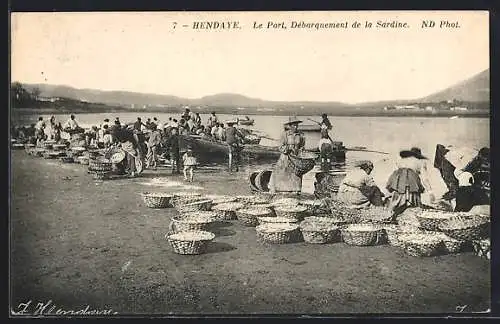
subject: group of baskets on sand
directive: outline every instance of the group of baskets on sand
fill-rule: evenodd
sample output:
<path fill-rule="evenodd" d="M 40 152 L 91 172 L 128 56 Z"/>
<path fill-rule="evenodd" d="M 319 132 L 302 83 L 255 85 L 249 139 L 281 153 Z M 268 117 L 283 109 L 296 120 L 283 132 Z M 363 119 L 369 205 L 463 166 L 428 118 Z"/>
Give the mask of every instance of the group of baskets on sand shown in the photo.
<path fill-rule="evenodd" d="M 46 159 L 58 159 L 64 163 L 77 163 L 88 166 L 88 173 L 92 174 L 94 179 L 99 180 L 109 179 L 113 169 L 113 164 L 111 160 L 103 158 L 96 150 L 89 150 L 83 147 L 73 147 L 69 148 L 67 144 L 62 144 L 49 140 L 38 146 L 31 144 L 17 144 L 22 146 L 28 154 L 37 157 L 42 157 Z"/>
<path fill-rule="evenodd" d="M 490 223 L 489 216 L 447 212 L 434 210 L 423 210 L 417 215 L 419 227 L 410 227 L 403 224 L 395 224 L 391 213 L 383 208 L 376 208 L 353 210 L 340 203 L 325 199 L 299 200 L 295 198 L 278 198 L 271 195 L 263 196 L 256 195 L 232 197 L 228 196 L 204 195 L 194 192 L 164 193 L 144 192 L 141 197 L 149 208 L 174 208 L 180 213 L 173 218 L 166 237 L 175 252 L 181 254 L 200 254 L 205 252 L 209 242 L 215 238 L 215 234 L 210 231 L 211 226 L 217 222 L 237 220 L 241 225 L 255 227 L 257 238 L 262 242 L 274 244 L 282 244 L 302 241 L 313 244 L 320 244 L 342 242 L 354 246 L 366 246 L 386 244 L 401 248 L 410 256 L 432 256 L 440 254 L 461 252 L 468 241 L 477 251 L 482 251 L 483 256 L 489 257 L 489 231 Z"/>

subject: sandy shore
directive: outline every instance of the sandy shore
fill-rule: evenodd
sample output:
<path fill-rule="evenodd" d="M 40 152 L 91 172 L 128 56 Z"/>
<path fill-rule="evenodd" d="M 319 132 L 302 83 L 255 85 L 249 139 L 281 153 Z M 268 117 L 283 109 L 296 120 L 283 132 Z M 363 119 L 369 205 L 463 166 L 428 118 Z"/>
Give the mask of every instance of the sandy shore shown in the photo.
<path fill-rule="evenodd" d="M 177 215 L 174 209 L 148 209 L 138 193 L 153 189 L 152 180 L 159 177 L 182 183 L 182 176 L 171 176 L 167 170 L 146 171 L 141 178 L 104 181 L 94 181 L 83 166 L 31 157 L 23 151 L 13 151 L 11 163 L 11 309 L 19 312 L 19 304 L 30 300 L 34 303 L 50 301 L 59 308 L 77 310 L 89 305 L 91 309 L 111 309 L 121 314 L 170 314 L 293 313 L 297 314 L 314 313 L 457 312 L 457 306 L 466 305 L 464 312 L 484 311 L 490 307 L 490 262 L 470 252 L 426 258 L 410 257 L 392 246 L 353 247 L 342 243 L 315 245 L 300 243 L 272 246 L 264 245 L 257 240 L 254 228 L 241 226 L 237 221 L 214 229 L 216 237 L 207 254 L 196 256 L 185 256 L 174 254 L 164 237 L 172 216 Z M 206 170 L 197 174 L 193 186 L 202 188 L 200 192 L 215 194 L 249 194 L 250 190 L 243 172 L 236 175 Z M 172 186 L 163 190 L 177 190 L 182 187 Z"/>

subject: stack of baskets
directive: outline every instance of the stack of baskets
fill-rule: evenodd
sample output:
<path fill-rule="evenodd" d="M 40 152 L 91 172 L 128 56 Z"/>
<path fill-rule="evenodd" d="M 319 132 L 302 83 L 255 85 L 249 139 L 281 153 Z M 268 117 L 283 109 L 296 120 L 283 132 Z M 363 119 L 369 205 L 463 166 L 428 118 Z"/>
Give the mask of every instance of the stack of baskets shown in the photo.
<path fill-rule="evenodd" d="M 216 218 L 221 221 L 229 220 L 233 220 L 237 219 L 236 211 L 245 207 L 245 204 L 240 202 L 226 202 L 228 203 L 224 203 L 218 204 L 212 207 L 212 209 L 216 214 Z"/>
<path fill-rule="evenodd" d="M 305 218 L 300 224 L 300 230 L 302 234 L 303 238 L 306 243 L 321 244 L 337 242 L 341 240 L 340 231 L 339 227 L 329 218 L 321 217 L 310 216 Z"/>
<path fill-rule="evenodd" d="M 147 207 L 152 208 L 165 208 L 172 207 L 170 203 L 173 196 L 170 194 L 158 192 L 143 192 L 142 195 L 143 200 Z"/>
<path fill-rule="evenodd" d="M 489 217 L 478 216 L 472 215 L 461 215 L 457 216 L 451 217 L 439 224 L 439 229 L 443 232 L 450 237 L 458 240 L 462 240 L 471 241 L 480 240 L 488 238 L 490 233 L 490 221 Z"/>
<path fill-rule="evenodd" d="M 112 163 L 106 160 L 100 159 L 90 159 L 89 162 L 88 169 L 89 173 L 93 174 L 94 179 L 99 180 L 108 179 L 112 171 Z"/>
<path fill-rule="evenodd" d="M 168 240 L 174 251 L 176 253 L 184 255 L 196 255 L 201 254 L 206 252 L 208 244 L 215 238 L 215 234 L 205 231 L 182 231 L 184 232 L 170 233 L 165 235 L 166 239 Z"/>
<path fill-rule="evenodd" d="M 183 215 L 176 216 L 172 218 L 172 221 L 169 226 L 171 232 L 199 231 L 208 231 L 210 225 L 214 222 L 215 218 L 213 213 L 200 211 L 201 212 L 195 212 L 187 213 Z"/>
<path fill-rule="evenodd" d="M 299 232 L 299 226 L 295 224 L 287 223 L 269 223 L 265 224 L 259 225 L 256 228 L 257 237 L 262 241 L 266 243 L 279 244 L 291 243 L 296 241 L 298 230 Z"/>
<path fill-rule="evenodd" d="M 89 165 L 89 158 L 86 156 L 82 156 L 84 155 L 80 156 L 79 156 L 76 158 L 79 163 L 83 165 Z"/>
<path fill-rule="evenodd" d="M 333 199 L 324 199 L 325 203 L 332 217 L 342 221 L 347 224 L 351 224 L 358 223 L 361 218 L 360 210 L 351 208 L 344 203 L 340 201 Z"/>
<path fill-rule="evenodd" d="M 65 150 L 67 146 L 65 145 L 67 144 L 53 144 L 53 146 L 52 146 L 54 150 L 59 151 Z"/>
<path fill-rule="evenodd" d="M 236 210 L 236 215 L 241 224 L 245 226 L 257 226 L 259 223 L 258 217 L 273 217 L 274 213 L 270 209 L 266 208 L 259 207 L 257 205 L 248 208 L 244 208 Z"/>

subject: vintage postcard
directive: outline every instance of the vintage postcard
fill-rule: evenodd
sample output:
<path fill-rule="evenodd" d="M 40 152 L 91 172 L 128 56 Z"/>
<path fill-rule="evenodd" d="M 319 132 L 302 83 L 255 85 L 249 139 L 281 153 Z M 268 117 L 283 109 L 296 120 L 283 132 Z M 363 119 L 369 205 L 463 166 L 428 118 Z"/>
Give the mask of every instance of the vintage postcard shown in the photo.
<path fill-rule="evenodd" d="M 77 317 L 221 315 L 270 314 L 276 315 L 437 314 L 491 314 L 490 277 L 490 118 L 489 11 L 296 11 L 290 12 L 11 12 L 10 119 L 10 317 Z"/>

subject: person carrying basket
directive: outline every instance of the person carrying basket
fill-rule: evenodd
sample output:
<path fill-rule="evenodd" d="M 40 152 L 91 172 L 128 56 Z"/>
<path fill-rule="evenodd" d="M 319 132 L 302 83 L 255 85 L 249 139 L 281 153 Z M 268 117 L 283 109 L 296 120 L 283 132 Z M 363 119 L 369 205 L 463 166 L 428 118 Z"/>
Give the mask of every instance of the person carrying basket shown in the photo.
<path fill-rule="evenodd" d="M 285 193 L 300 194 L 302 187 L 302 176 L 297 175 L 290 161 L 290 155 L 295 156 L 302 152 L 305 146 L 305 138 L 303 133 L 298 131 L 298 124 L 302 122 L 294 116 L 284 123 L 285 129 L 281 137 L 279 149 L 281 154 L 275 166 L 270 180 L 271 186 L 271 190 L 276 193 L 280 192 Z"/>

